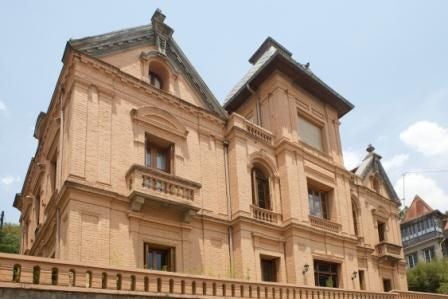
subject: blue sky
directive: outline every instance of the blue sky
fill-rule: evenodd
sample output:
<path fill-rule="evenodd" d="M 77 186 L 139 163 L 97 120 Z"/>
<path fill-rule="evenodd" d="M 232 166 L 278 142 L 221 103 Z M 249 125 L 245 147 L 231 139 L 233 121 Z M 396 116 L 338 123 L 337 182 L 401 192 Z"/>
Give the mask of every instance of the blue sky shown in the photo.
<path fill-rule="evenodd" d="M 250 67 L 247 60 L 267 36 L 272 36 L 292 52 L 295 59 L 301 63 L 310 62 L 312 71 L 355 105 L 355 109 L 343 118 L 341 130 L 346 163 L 351 167 L 363 158 L 367 144 L 372 143 L 382 156 L 392 181 L 402 198 L 400 176 L 404 171 L 430 169 L 448 169 L 448 1 L 294 1 L 75 1 L 17 1 L 0 1 L 0 35 L 2 40 L 0 50 L 0 209 L 6 211 L 6 221 L 17 222 L 19 214 L 12 206 L 14 194 L 20 192 L 29 162 L 36 149 L 36 142 L 32 136 L 38 111 L 46 111 L 61 67 L 61 57 L 67 40 L 149 23 L 155 9 L 160 7 L 167 17 L 166 22 L 175 30 L 174 37 L 218 99 L 222 101 L 233 86 Z M 406 175 L 406 202 L 410 203 L 414 194 L 418 193 L 431 204 L 443 211 L 448 210 L 448 172 L 420 172 Z"/>

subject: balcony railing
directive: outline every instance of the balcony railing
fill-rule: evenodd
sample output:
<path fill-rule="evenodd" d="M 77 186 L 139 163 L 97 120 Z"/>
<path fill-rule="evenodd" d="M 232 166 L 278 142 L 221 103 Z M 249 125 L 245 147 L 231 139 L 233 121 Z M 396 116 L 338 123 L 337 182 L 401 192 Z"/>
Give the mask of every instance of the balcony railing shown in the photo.
<path fill-rule="evenodd" d="M 259 139 L 268 144 L 272 144 L 272 133 L 257 125 L 246 120 L 246 129 L 249 134 L 258 139 Z"/>
<path fill-rule="evenodd" d="M 193 204 L 201 186 L 201 184 L 175 176 L 171 174 L 151 168 L 137 165 L 133 165 L 126 175 L 126 179 L 131 197 L 137 196 L 143 198 L 148 198 L 163 201 L 167 203 L 178 204 Z"/>
<path fill-rule="evenodd" d="M 252 215 L 253 218 L 266 222 L 277 224 L 280 220 L 280 216 L 279 214 L 269 210 L 261 208 L 255 205 L 251 205 Z"/>
<path fill-rule="evenodd" d="M 309 214 L 309 218 L 311 225 L 319 228 L 325 230 L 337 233 L 341 230 L 341 225 L 339 224 L 326 219 L 310 215 Z"/>
<path fill-rule="evenodd" d="M 0 253 L 0 288 L 20 289 L 21 293 L 34 289 L 63 292 L 105 294 L 116 297 L 120 295 L 141 295 L 151 297 L 170 298 L 234 298 L 261 299 L 317 299 L 336 298 L 365 299 L 407 299 L 414 298 L 427 299 L 440 298 L 447 299 L 448 296 L 400 291 L 394 291 L 389 293 L 328 288 L 290 284 L 241 280 L 216 278 L 212 277 L 141 269 L 92 265 L 46 258 Z"/>
<path fill-rule="evenodd" d="M 382 241 L 384 242 L 381 242 L 375 246 L 376 250 L 377 253 L 379 257 L 386 257 L 396 259 L 401 259 L 401 252 L 402 246 L 386 242 Z"/>
<path fill-rule="evenodd" d="M 246 132 L 248 135 L 269 145 L 273 145 L 273 134 L 269 131 L 262 127 L 251 122 L 242 116 L 236 113 L 232 113 L 232 114 L 229 120 L 230 125 L 229 128 L 235 127 Z"/>

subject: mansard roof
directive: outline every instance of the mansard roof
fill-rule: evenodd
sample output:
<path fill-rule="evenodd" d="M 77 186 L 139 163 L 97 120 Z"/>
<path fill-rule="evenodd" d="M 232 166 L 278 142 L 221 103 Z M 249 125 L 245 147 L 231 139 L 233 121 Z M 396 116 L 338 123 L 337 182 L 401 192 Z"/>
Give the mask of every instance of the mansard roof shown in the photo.
<path fill-rule="evenodd" d="M 294 60 L 291 53 L 279 43 L 269 36 L 257 50 L 249 60 L 253 65 L 246 75 L 238 82 L 228 95 L 225 101 L 224 108 L 230 112 L 235 110 L 251 95 L 251 89 L 256 89 L 273 71 L 278 70 L 282 71 L 297 84 L 312 94 L 320 100 L 334 107 L 337 111 L 340 118 L 354 108 L 353 104 L 336 92 L 319 78 L 309 69 L 309 65 L 303 65 Z"/>
<path fill-rule="evenodd" d="M 363 179 L 367 178 L 369 174 L 374 173 L 380 177 L 383 182 L 387 192 L 392 201 L 396 202 L 397 204 L 401 205 L 400 199 L 396 193 L 390 180 L 386 173 L 386 172 L 380 161 L 382 157 L 374 152 L 375 148 L 373 146 L 369 145 L 367 149 L 368 153 L 359 166 L 352 170 L 353 173 Z"/>
<path fill-rule="evenodd" d="M 77 39 L 72 39 L 68 41 L 67 46 L 88 55 L 98 58 L 114 53 L 123 51 L 145 45 L 155 45 L 158 49 L 158 55 L 163 55 L 181 71 L 186 79 L 198 93 L 208 109 L 210 111 L 223 119 L 227 119 L 227 114 L 213 94 L 175 41 L 172 36 L 174 30 L 164 23 L 165 17 L 159 9 L 157 9 L 151 19 L 151 24 L 111 32 L 104 34 Z"/>

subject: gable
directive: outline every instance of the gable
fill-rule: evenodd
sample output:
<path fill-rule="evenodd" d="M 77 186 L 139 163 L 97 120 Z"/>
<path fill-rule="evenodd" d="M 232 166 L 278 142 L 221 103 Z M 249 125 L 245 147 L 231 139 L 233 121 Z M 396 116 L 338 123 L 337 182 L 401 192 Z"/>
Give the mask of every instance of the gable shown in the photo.
<path fill-rule="evenodd" d="M 100 58 L 101 60 L 117 67 L 122 71 L 150 84 L 149 73 L 155 71 L 152 69 L 156 68 L 158 72 L 163 74 L 166 87 L 163 90 L 189 103 L 207 110 L 209 107 L 198 92 L 190 83 L 176 63 L 168 57 L 159 53 L 155 45 L 142 45 L 138 47 L 120 52 L 115 52 L 107 55 Z"/>
<path fill-rule="evenodd" d="M 382 157 L 375 153 L 373 146 L 369 145 L 368 150 L 368 155 L 365 157 L 360 165 L 352 171 L 363 180 L 364 185 L 386 197 L 398 204 L 401 205 L 400 199 L 396 193 L 390 180 L 386 173 L 386 172 L 380 161 Z M 375 187 L 375 184 L 378 184 L 378 188 Z"/>
<path fill-rule="evenodd" d="M 408 208 L 404 217 L 403 221 L 408 221 L 412 219 L 417 218 L 430 213 L 434 211 L 420 196 L 416 195 L 413 200 L 410 207 Z"/>
<path fill-rule="evenodd" d="M 121 70 L 149 84 L 147 69 L 148 60 L 157 59 L 163 62 L 170 73 L 169 80 L 172 85 L 165 91 L 183 100 L 207 110 L 223 119 L 227 119 L 227 114 L 172 37 L 173 29 L 164 23 L 165 16 L 157 9 L 151 20 L 151 25 L 136 27 L 90 37 L 68 41 L 68 46 L 117 67 Z"/>

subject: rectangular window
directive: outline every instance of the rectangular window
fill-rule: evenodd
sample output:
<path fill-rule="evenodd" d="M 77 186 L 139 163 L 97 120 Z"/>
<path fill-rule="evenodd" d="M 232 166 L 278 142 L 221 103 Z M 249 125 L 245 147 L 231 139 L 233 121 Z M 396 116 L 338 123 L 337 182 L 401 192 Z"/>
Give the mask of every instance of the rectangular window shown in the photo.
<path fill-rule="evenodd" d="M 53 193 L 56 189 L 57 168 L 57 152 L 55 152 L 50 161 L 50 178 L 51 190 Z"/>
<path fill-rule="evenodd" d="M 359 270 L 358 272 L 360 288 L 362 290 L 366 290 L 365 275 L 365 274 L 364 270 Z"/>
<path fill-rule="evenodd" d="M 312 187 L 308 186 L 308 191 L 309 207 L 310 215 L 321 218 L 327 219 L 331 218 L 329 217 L 328 206 L 328 196 L 328 192 L 322 191 L 317 190 Z"/>
<path fill-rule="evenodd" d="M 379 240 L 380 242 L 385 241 L 385 223 L 383 222 L 378 222 L 377 224 L 378 228 L 378 232 Z"/>
<path fill-rule="evenodd" d="M 145 268 L 147 269 L 163 271 L 170 271 L 174 272 L 175 270 L 174 264 L 175 260 L 175 248 L 158 245 L 145 243 L 144 248 L 144 258 Z"/>
<path fill-rule="evenodd" d="M 269 179 L 265 172 L 257 167 L 252 168 L 252 191 L 253 203 L 259 207 L 265 209 L 270 210 L 272 209 L 270 197 L 269 186 Z"/>
<path fill-rule="evenodd" d="M 315 260 L 314 262 L 315 286 L 338 288 L 339 284 L 338 276 L 339 268 L 339 264 Z"/>
<path fill-rule="evenodd" d="M 36 225 L 39 225 L 40 223 L 40 195 L 41 191 L 39 189 L 34 199 L 34 207 L 35 215 Z"/>
<path fill-rule="evenodd" d="M 321 151 L 323 151 L 322 131 L 322 128 L 316 125 L 299 115 L 298 116 L 298 131 L 299 139 L 305 143 Z"/>
<path fill-rule="evenodd" d="M 423 254 L 425 258 L 426 263 L 427 262 L 431 262 L 435 257 L 435 253 L 433 245 L 432 247 L 430 247 L 423 249 Z"/>
<path fill-rule="evenodd" d="M 172 154 L 174 150 L 174 145 L 171 143 L 160 138 L 151 135 L 147 135 L 146 138 L 145 164 L 148 167 L 153 168 L 170 173 L 171 169 Z"/>
<path fill-rule="evenodd" d="M 392 290 L 392 286 L 391 281 L 390 279 L 383 279 L 383 286 L 384 292 L 388 292 Z"/>
<path fill-rule="evenodd" d="M 406 256 L 406 260 L 409 268 L 411 268 L 415 267 L 418 261 L 418 256 L 416 252 L 414 253 L 412 253 Z"/>
<path fill-rule="evenodd" d="M 277 282 L 277 278 L 278 264 L 279 259 L 278 258 L 263 256 L 261 258 L 261 267 L 262 281 L 271 282 Z"/>

